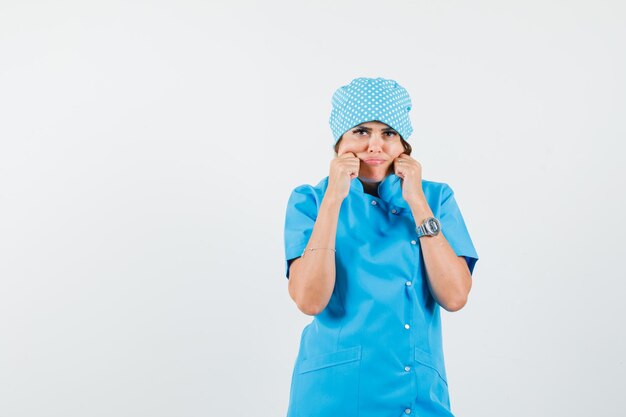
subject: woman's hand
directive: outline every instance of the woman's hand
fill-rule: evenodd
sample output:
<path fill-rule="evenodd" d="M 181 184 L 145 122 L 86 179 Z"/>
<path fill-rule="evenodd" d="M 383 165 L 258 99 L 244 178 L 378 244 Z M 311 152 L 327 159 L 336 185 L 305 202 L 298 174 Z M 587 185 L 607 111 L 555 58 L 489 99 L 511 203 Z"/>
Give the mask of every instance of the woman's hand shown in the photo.
<path fill-rule="evenodd" d="M 402 179 L 402 197 L 409 203 L 426 201 L 422 186 L 422 169 L 421 165 L 418 161 L 403 152 L 393 162 L 395 174 Z"/>
<path fill-rule="evenodd" d="M 335 198 L 342 200 L 348 195 L 350 189 L 351 179 L 358 177 L 360 166 L 360 159 L 352 152 L 347 152 L 332 159 L 330 165 L 329 181 L 326 193 Z"/>

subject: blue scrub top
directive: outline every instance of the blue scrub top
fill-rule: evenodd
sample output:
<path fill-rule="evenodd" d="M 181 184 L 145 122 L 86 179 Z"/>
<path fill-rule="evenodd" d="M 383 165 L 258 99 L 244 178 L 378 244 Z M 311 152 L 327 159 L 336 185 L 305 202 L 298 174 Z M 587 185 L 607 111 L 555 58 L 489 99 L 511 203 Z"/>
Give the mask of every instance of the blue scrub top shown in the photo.
<path fill-rule="evenodd" d="M 411 415 L 421 417 L 452 416 L 442 347 L 440 307 L 429 290 L 424 262 L 411 210 L 402 196 L 402 181 L 396 174 L 388 174 L 378 186 L 378 197 L 365 193 L 361 182 L 357 177 L 351 180 L 350 191 L 342 203 L 338 219 L 335 248 L 336 272 L 335 286 L 329 304 L 302 330 L 299 350 L 293 369 L 287 417 L 395 417 Z M 307 184 L 298 186 L 292 191 L 287 204 L 284 233 L 287 279 L 291 260 L 300 256 L 308 243 L 328 182 L 328 175 L 314 187 Z M 422 188 L 434 216 L 440 220 L 442 232 L 457 255 L 464 256 L 472 273 L 478 257 L 451 188 L 447 183 L 422 180 Z"/>

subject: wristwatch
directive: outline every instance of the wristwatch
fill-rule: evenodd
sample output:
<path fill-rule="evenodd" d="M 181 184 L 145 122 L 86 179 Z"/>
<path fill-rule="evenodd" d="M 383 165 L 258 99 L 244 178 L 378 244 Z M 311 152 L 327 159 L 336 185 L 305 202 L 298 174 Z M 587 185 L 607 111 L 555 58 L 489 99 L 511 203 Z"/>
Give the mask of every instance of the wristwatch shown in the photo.
<path fill-rule="evenodd" d="M 419 225 L 415 228 L 419 238 L 423 236 L 435 236 L 440 233 L 441 226 L 439 220 L 434 217 L 430 217 L 425 219 L 421 225 Z"/>

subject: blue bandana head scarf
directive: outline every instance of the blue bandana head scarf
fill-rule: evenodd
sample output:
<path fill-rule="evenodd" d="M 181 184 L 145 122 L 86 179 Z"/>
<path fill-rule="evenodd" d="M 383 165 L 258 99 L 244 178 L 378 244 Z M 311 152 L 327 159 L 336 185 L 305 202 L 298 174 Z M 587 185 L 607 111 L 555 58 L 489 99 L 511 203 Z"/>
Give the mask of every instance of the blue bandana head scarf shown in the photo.
<path fill-rule="evenodd" d="M 329 121 L 335 144 L 344 133 L 358 124 L 371 121 L 379 121 L 386 124 L 398 132 L 403 139 L 407 140 L 413 131 L 409 116 L 412 105 L 410 97 L 406 89 L 392 79 L 359 77 L 353 80 L 347 85 L 342 86 L 335 91 L 332 97 L 332 108 Z"/>

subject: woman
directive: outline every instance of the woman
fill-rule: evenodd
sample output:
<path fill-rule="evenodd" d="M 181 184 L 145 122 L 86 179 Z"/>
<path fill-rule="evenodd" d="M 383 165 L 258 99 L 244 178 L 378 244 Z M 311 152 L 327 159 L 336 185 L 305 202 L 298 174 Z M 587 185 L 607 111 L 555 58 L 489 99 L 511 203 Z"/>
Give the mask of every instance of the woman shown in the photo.
<path fill-rule="evenodd" d="M 412 103 L 406 90 L 395 81 L 382 78 L 356 78 L 350 84 L 340 87 L 333 95 L 330 121 L 336 156 L 330 164 L 330 173 L 315 186 L 301 185 L 293 189 L 287 205 L 285 224 L 286 273 L 290 295 L 300 310 L 315 317 L 302 331 L 299 350 L 293 372 L 287 417 L 395 417 L 412 414 L 421 417 L 452 416 L 441 339 L 440 306 L 449 311 L 457 311 L 465 305 L 471 286 L 471 275 L 478 257 L 450 186 L 445 183 L 422 180 L 420 162 L 410 157 L 411 147 L 406 141 L 413 131 L 408 115 Z"/>

